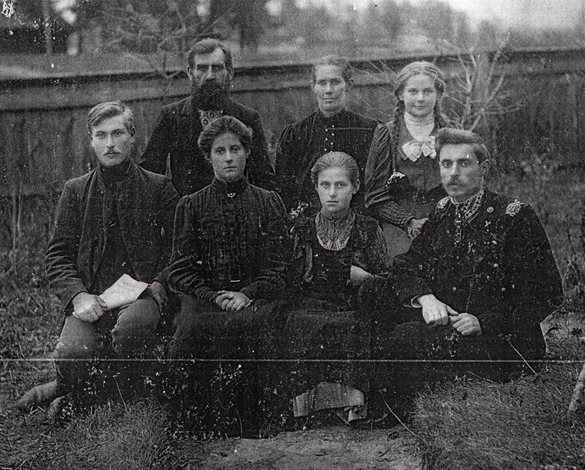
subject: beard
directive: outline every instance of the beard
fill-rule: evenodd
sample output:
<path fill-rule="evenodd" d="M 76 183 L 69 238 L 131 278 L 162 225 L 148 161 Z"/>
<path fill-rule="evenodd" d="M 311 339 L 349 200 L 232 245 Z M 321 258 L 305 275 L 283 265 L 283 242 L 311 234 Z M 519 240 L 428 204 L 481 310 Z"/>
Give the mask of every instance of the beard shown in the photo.
<path fill-rule="evenodd" d="M 226 103 L 229 95 L 230 82 L 228 80 L 225 84 L 209 83 L 204 83 L 200 85 L 196 84 L 192 85 L 191 89 L 191 93 L 198 109 L 207 110 L 211 110 L 224 109 Z"/>

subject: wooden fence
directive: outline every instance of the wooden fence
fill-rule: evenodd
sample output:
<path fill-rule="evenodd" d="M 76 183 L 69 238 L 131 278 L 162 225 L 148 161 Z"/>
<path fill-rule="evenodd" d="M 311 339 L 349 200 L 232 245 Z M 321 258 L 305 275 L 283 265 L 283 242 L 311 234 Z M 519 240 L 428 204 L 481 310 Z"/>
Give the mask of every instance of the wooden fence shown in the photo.
<path fill-rule="evenodd" d="M 143 151 L 157 114 L 162 105 L 186 96 L 190 86 L 185 75 L 169 81 L 153 73 L 123 73 L 116 74 L 5 81 L 0 82 L 0 196 L 53 196 L 59 193 L 65 180 L 84 173 L 96 163 L 87 137 L 86 118 L 88 110 L 96 103 L 107 100 L 121 99 L 132 107 L 136 116 L 137 140 L 135 155 Z M 553 154 L 565 164 L 581 164 L 585 145 L 585 50 L 539 51 L 509 52 L 498 66 L 494 80 L 503 72 L 506 76 L 504 91 L 512 97 L 524 95 L 528 100 L 522 109 L 506 115 L 494 117 L 490 125 L 490 138 L 498 152 L 498 163 L 507 168 L 518 166 L 522 158 L 531 153 Z M 309 114 L 317 106 L 309 87 L 310 64 L 255 66 L 237 68 L 232 93 L 235 99 L 258 110 L 262 117 L 269 144 L 273 148 L 283 127 Z M 356 69 L 356 85 L 351 94 L 351 108 L 364 114 L 386 121 L 394 110 L 392 74 L 410 61 L 420 59 L 435 60 L 451 81 L 462 72 L 457 58 L 453 56 L 431 57 L 427 56 L 351 61 Z M 453 106 L 447 95 L 444 106 Z"/>

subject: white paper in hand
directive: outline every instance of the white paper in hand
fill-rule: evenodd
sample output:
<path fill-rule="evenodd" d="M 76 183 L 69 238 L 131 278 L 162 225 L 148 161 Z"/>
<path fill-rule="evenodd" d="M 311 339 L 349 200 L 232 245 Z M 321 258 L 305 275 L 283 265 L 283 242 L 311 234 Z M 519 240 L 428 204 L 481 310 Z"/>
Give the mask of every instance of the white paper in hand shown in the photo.
<path fill-rule="evenodd" d="M 110 310 L 124 306 L 136 301 L 148 286 L 147 283 L 138 281 L 126 274 L 124 274 L 111 286 L 97 297 L 106 304 L 105 310 Z"/>

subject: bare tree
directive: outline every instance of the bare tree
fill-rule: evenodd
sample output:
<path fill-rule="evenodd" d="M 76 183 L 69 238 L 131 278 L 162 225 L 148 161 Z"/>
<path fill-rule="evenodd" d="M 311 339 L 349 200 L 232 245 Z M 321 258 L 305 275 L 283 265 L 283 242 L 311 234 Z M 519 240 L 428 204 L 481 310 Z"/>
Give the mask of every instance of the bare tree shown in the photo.
<path fill-rule="evenodd" d="M 457 53 L 460 73 L 452 77 L 448 98 L 455 104 L 449 107 L 449 119 L 454 126 L 472 131 L 476 131 L 480 128 L 488 126 L 491 117 L 502 115 L 517 111 L 524 107 L 527 103 L 526 97 L 514 95 L 507 91 L 505 85 L 507 76 L 502 66 L 503 48 L 499 48 L 494 52 L 477 52 Z"/>

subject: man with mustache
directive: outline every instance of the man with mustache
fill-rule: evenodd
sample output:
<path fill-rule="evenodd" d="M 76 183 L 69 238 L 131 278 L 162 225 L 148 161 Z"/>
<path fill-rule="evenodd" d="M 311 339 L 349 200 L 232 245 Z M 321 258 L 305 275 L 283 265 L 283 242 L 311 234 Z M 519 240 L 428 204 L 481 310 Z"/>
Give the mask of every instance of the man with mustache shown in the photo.
<path fill-rule="evenodd" d="M 88 114 L 88 129 L 91 144 L 99 165 L 89 173 L 66 182 L 58 206 L 54 231 L 46 253 L 47 276 L 53 291 L 62 301 L 64 313 L 63 327 L 54 353 L 57 375 L 54 381 L 32 388 L 15 405 L 23 411 L 56 400 L 49 411 L 58 412 L 61 397 L 71 392 L 88 393 L 87 384 L 93 389 L 102 385 L 89 378 L 93 368 L 101 368 L 96 359 L 104 357 L 122 359 L 110 367 L 122 366 L 117 372 L 129 380 L 141 363 L 124 361 L 151 355 L 156 336 L 156 330 L 168 303 L 167 266 L 171 254 L 174 213 L 179 197 L 169 178 L 141 169 L 130 158 L 135 134 L 133 112 L 120 101 L 97 104 Z M 120 306 L 106 304 L 100 295 L 124 274 L 149 285 L 135 302 Z"/>
<path fill-rule="evenodd" d="M 399 323 L 386 340 L 378 345 L 380 357 L 413 360 L 444 360 L 444 366 L 460 373 L 471 369 L 487 371 L 489 361 L 504 359 L 512 362 L 497 365 L 490 372 L 509 374 L 517 366 L 543 357 L 546 348 L 539 323 L 556 309 L 562 298 L 562 284 L 546 233 L 534 210 L 528 205 L 492 192 L 484 186 L 484 179 L 490 167 L 489 152 L 479 136 L 469 131 L 444 128 L 439 131 L 436 142 L 442 183 L 448 195 L 440 201 L 408 252 L 396 258 L 391 280 L 401 309 L 378 320 L 389 329 Z M 427 373 L 431 374 L 440 371 L 445 376 L 443 365 L 429 364 Z"/>
<path fill-rule="evenodd" d="M 234 74 L 231 51 L 215 39 L 208 38 L 197 42 L 188 55 L 187 74 L 191 83 L 191 95 L 183 100 L 164 106 L 159 115 L 147 146 L 140 163 L 143 168 L 161 174 L 165 174 L 169 156 L 172 182 L 181 196 L 193 193 L 210 184 L 213 179 L 213 170 L 207 162 L 197 143 L 201 131 L 212 121 L 223 115 L 233 116 L 251 128 L 253 132 L 253 139 L 246 172 L 249 182 L 268 190 L 275 190 L 274 172 L 268 157 L 267 145 L 260 117 L 258 112 L 233 100 L 228 96 Z"/>

